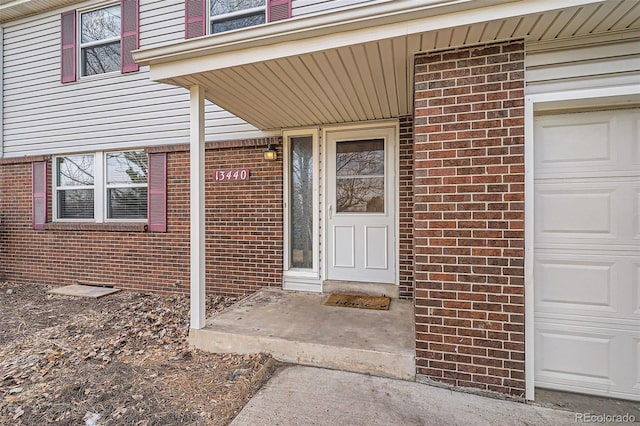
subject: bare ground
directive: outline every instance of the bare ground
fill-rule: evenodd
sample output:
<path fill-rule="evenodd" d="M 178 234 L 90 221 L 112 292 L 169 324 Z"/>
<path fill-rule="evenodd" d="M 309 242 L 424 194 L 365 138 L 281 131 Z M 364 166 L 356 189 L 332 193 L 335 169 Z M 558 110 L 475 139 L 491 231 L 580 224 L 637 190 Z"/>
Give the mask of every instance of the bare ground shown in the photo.
<path fill-rule="evenodd" d="M 215 354 L 189 349 L 187 343 L 189 308 L 188 297 L 122 292 L 96 300 L 46 294 L 48 286 L 0 283 L 0 424 L 121 425 L 227 425 L 275 369 L 275 362 L 264 354 L 247 355 Z M 238 300 L 218 296 L 207 298 L 207 309 L 209 317 Z"/>

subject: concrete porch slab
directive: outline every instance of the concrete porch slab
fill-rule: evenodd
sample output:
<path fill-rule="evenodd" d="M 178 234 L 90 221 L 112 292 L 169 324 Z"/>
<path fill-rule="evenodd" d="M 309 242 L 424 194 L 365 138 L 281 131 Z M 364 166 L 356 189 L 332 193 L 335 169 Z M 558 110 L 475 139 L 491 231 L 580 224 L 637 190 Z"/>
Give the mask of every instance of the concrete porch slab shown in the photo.
<path fill-rule="evenodd" d="M 380 311 L 326 306 L 322 304 L 327 295 L 268 289 L 263 289 L 208 320 L 204 329 L 190 331 L 189 341 L 193 347 L 211 352 L 222 353 L 230 352 L 240 354 L 262 352 L 270 353 L 276 359 L 287 362 L 408 380 L 415 379 L 415 340 L 413 303 L 405 300 L 393 300 L 389 311 Z"/>

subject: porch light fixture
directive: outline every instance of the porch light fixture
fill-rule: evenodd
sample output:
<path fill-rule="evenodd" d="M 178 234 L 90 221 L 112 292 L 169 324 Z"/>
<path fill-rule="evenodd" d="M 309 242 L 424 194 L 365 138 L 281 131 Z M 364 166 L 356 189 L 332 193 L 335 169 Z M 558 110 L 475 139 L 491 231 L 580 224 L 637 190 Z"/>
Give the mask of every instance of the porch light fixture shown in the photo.
<path fill-rule="evenodd" d="M 269 142 L 267 147 L 265 151 L 263 152 L 264 160 L 269 161 L 273 161 L 277 160 L 277 152 L 275 146 L 274 148 L 270 142 Z"/>

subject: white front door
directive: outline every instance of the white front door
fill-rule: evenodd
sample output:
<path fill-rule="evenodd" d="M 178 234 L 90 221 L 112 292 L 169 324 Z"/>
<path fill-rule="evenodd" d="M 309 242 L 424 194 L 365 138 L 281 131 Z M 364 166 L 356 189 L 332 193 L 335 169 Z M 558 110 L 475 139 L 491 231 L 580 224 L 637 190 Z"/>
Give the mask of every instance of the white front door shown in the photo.
<path fill-rule="evenodd" d="M 535 376 L 536 386 L 640 401 L 640 131 L 640 109 L 539 116 L 535 121 L 535 212 L 534 216 Z"/>
<path fill-rule="evenodd" d="M 326 138 L 327 150 L 326 229 L 327 239 L 327 278 L 333 280 L 390 283 L 396 283 L 395 226 L 395 158 L 396 130 L 394 126 L 374 129 L 329 131 Z"/>

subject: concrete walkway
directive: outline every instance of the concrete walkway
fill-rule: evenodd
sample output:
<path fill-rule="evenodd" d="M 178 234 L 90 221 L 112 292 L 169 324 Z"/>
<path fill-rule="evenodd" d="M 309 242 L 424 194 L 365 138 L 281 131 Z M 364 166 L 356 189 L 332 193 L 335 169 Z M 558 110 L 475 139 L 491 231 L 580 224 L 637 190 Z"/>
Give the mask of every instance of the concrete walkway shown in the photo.
<path fill-rule="evenodd" d="M 439 426 L 456 425 L 575 425 L 575 415 L 569 412 L 457 392 L 408 381 L 398 380 L 347 372 L 300 366 L 291 366 L 279 370 L 276 374 L 245 407 L 231 424 L 235 426 L 252 425 L 360 425 L 364 426 L 381 425 L 435 425 Z"/>

